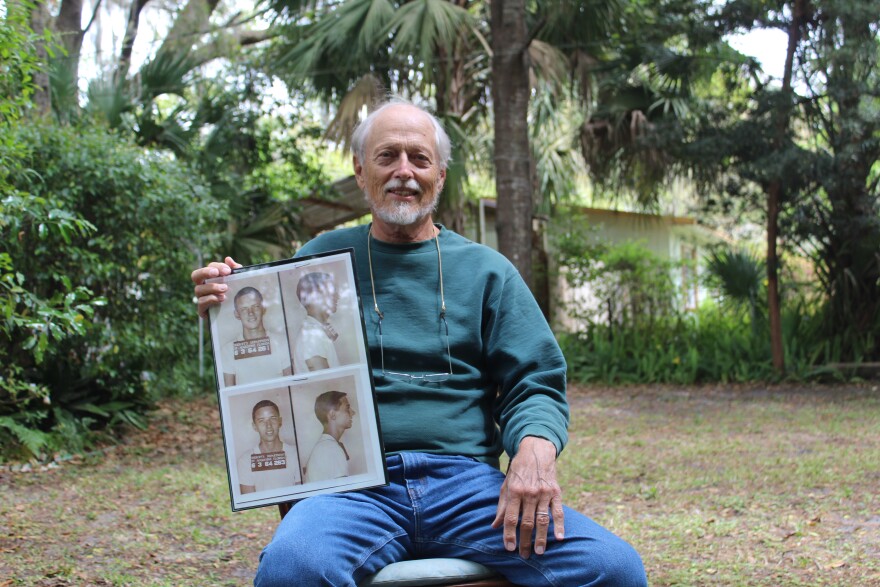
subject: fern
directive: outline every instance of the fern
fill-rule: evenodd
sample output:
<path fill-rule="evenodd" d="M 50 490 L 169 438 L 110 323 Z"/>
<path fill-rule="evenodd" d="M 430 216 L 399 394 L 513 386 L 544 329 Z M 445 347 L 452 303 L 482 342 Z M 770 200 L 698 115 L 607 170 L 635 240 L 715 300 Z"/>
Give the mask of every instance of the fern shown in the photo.
<path fill-rule="evenodd" d="M 8 416 L 0 416 L 0 428 L 4 428 L 9 431 L 12 435 L 31 455 L 35 456 L 39 454 L 41 450 L 49 441 L 49 435 L 43 432 L 25 426 Z"/>

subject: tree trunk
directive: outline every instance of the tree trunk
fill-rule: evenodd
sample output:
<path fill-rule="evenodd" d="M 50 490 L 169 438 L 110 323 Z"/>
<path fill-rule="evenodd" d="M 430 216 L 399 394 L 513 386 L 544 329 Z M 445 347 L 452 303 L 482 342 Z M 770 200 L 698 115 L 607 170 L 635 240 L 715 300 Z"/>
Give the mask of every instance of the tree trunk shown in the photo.
<path fill-rule="evenodd" d="M 40 70 L 35 72 L 33 78 L 35 89 L 33 101 L 36 115 L 49 115 L 51 111 L 51 91 L 47 66 L 49 58 L 45 40 L 41 39 L 36 44 L 37 56 L 41 64 Z M 45 30 L 51 26 L 51 17 L 44 2 L 38 2 L 33 7 L 30 14 L 30 26 L 37 37 L 43 37 Z"/>
<path fill-rule="evenodd" d="M 781 320 L 781 310 L 779 296 L 778 267 L 779 263 L 777 246 L 778 234 L 778 219 L 780 206 L 781 184 L 780 180 L 773 180 L 768 188 L 767 229 L 767 248 L 766 259 L 768 284 L 767 288 L 768 298 L 768 310 L 770 333 L 772 360 L 774 368 L 778 374 L 782 375 L 785 371 L 785 362 Z"/>
<path fill-rule="evenodd" d="M 784 191 L 782 177 L 772 180 L 767 189 L 767 266 L 768 288 L 768 307 L 772 360 L 774 368 L 779 376 L 785 373 L 785 361 L 781 321 L 781 307 L 779 295 L 778 267 L 779 263 L 777 246 L 778 234 L 778 218 Z M 776 123 L 776 136 L 775 143 L 777 150 L 783 144 L 790 125 L 792 93 L 792 82 L 794 57 L 800 38 L 800 34 L 807 11 L 809 0 L 793 0 L 792 9 L 792 19 L 789 27 L 787 52 L 782 82 L 783 108 L 779 111 Z"/>
<path fill-rule="evenodd" d="M 210 18 L 219 1 L 220 0 L 188 0 L 184 6 L 178 13 L 171 28 L 156 53 L 157 56 L 163 52 L 170 51 L 177 53 L 183 51 L 188 53 L 198 46 L 202 44 L 202 37 L 211 31 Z"/>
<path fill-rule="evenodd" d="M 71 78 L 75 84 L 78 79 L 78 67 L 84 35 L 84 31 L 81 24 L 83 7 L 83 0 L 63 0 L 58 15 L 55 20 L 54 28 L 59 37 L 60 43 L 65 49 L 67 54 L 63 58 L 67 63 L 71 73 Z"/>
<path fill-rule="evenodd" d="M 532 287 L 531 253 L 533 208 L 530 169 L 530 151 L 527 114 L 530 91 L 529 85 L 528 36 L 526 25 L 524 0 L 494 0 L 491 4 L 492 56 L 492 91 L 494 115 L 494 157 L 498 205 L 496 223 L 500 251 L 514 264 L 528 285 Z"/>
<path fill-rule="evenodd" d="M 122 83 L 127 79 L 130 68 L 133 47 L 138 34 L 140 15 L 149 0 L 133 0 L 129 13 L 115 76 L 116 83 Z"/>

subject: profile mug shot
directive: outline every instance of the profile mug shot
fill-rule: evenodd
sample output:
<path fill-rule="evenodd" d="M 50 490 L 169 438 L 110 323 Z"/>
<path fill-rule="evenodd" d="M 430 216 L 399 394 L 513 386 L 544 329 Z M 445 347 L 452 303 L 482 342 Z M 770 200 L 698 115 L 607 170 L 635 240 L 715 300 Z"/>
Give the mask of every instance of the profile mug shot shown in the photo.
<path fill-rule="evenodd" d="M 355 414 L 346 393 L 339 391 L 329 391 L 317 396 L 315 403 L 315 415 L 323 427 L 323 433 L 312 450 L 305 468 L 305 481 L 310 482 L 345 477 L 350 474 L 350 455 L 341 439 L 346 430 L 351 429 Z"/>
<path fill-rule="evenodd" d="M 294 343 L 294 367 L 297 374 L 340 366 L 335 344 L 339 336 L 336 329 L 329 321 L 330 316 L 336 313 L 338 307 L 339 295 L 333 276 L 323 272 L 313 272 L 302 275 L 297 286 L 297 297 L 307 314 Z"/>

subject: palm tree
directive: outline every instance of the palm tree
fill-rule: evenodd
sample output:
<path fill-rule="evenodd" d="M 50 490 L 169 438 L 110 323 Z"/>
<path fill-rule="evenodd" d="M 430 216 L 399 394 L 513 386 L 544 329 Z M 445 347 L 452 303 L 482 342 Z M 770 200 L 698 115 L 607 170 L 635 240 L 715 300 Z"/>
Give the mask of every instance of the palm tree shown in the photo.
<path fill-rule="evenodd" d="M 215 198 L 227 206 L 228 219 L 215 248 L 246 264 L 285 257 L 291 253 L 292 243 L 307 236 L 300 233 L 296 199 L 309 194 L 293 194 L 284 200 L 276 197 L 267 186 L 249 179 L 255 168 L 267 163 L 258 153 L 267 147 L 260 134 L 272 134 L 259 128 L 262 112 L 242 106 L 255 97 L 253 88 L 237 91 L 199 77 L 199 58 L 188 49 L 169 49 L 161 52 L 141 67 L 127 84 L 111 75 L 94 80 L 89 86 L 82 118 L 102 121 L 111 128 L 131 133 L 141 145 L 170 151 L 179 159 L 186 161 L 206 179 Z M 314 173 L 313 188 L 317 191 L 327 179 L 303 160 L 298 162 L 301 174 Z"/>
<path fill-rule="evenodd" d="M 516 123 L 525 130 L 529 88 L 529 60 L 541 67 L 552 52 L 528 34 L 525 8 L 521 8 L 520 38 L 513 49 L 525 68 L 515 77 L 523 82 L 524 96 L 514 117 L 503 111 L 512 97 L 511 91 L 497 88 L 505 98 L 493 102 L 489 96 L 492 85 L 512 81 L 510 75 L 491 76 L 492 55 L 507 55 L 510 50 L 498 48 L 511 41 L 508 35 L 490 35 L 489 3 L 467 0 L 414 0 L 406 3 L 393 0 L 345 0 L 340 3 L 276 1 L 272 6 L 290 22 L 285 41 L 278 46 L 273 60 L 288 72 L 288 79 L 300 86 L 306 81 L 319 98 L 339 105 L 327 136 L 342 145 L 362 110 L 372 104 L 384 90 L 433 101 L 456 146 L 440 213 L 441 219 L 456 230 L 463 226 L 465 164 L 487 166 L 475 158 L 495 156 L 482 149 L 484 132 L 491 129 L 491 107 L 502 107 L 502 114 L 496 113 L 495 129 L 505 138 L 504 126 Z M 496 145 L 519 148 L 520 165 L 498 170 L 499 224 L 502 252 L 515 259 L 519 258 L 521 271 L 528 277 L 532 209 L 531 196 L 517 197 L 513 194 L 531 186 L 528 135 L 522 131 L 515 140 L 496 137 Z M 521 228 L 507 238 L 507 226 Z M 522 178 L 512 183 L 515 168 Z M 506 212 L 509 203 L 517 201 L 518 205 Z M 496 157 L 496 162 L 506 161 L 508 157 Z M 520 187 L 512 191 L 515 182 Z"/>
<path fill-rule="evenodd" d="M 306 83 L 315 96 L 338 107 L 325 137 L 344 147 L 362 111 L 380 100 L 386 91 L 434 102 L 437 113 L 452 138 L 454 149 L 440 212 L 441 219 L 453 229 L 461 230 L 463 226 L 465 163 L 472 155 L 471 136 L 487 113 L 488 79 L 488 44 L 485 38 L 487 24 L 482 3 L 462 0 L 415 0 L 409 3 L 390 0 L 345 0 L 341 3 L 278 1 L 272 3 L 275 10 L 289 21 L 284 41 L 278 43 L 270 58 L 276 71 L 283 71 L 291 86 L 301 87 Z"/>

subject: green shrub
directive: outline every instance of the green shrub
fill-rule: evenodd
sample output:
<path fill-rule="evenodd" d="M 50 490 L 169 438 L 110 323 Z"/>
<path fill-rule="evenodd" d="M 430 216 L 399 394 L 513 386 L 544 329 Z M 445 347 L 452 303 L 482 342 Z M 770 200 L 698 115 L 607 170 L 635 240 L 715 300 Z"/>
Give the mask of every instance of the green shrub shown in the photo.
<path fill-rule="evenodd" d="M 578 332 L 559 337 L 574 380 L 611 384 L 626 383 L 690 383 L 768 380 L 779 379 L 772 366 L 763 281 L 763 261 L 752 253 L 719 248 L 709 251 L 704 279 L 719 301 L 709 300 L 694 312 L 681 308 L 672 276 L 681 265 L 659 258 L 640 243 L 609 245 L 598 241 L 588 228 L 572 223 L 568 230 L 556 236 L 555 244 L 569 284 L 573 287 L 587 286 L 598 302 L 598 309 L 567 304 L 567 313 L 577 321 Z M 810 304 L 793 285 L 783 300 L 782 324 L 788 379 L 840 377 L 838 373 L 823 366 L 839 359 L 843 345 L 822 335 L 823 308 L 820 302 Z"/>
<path fill-rule="evenodd" d="M 672 278 L 673 270 L 682 265 L 661 258 L 639 241 L 629 241 L 613 245 L 597 241 L 588 228 L 574 226 L 571 230 L 555 238 L 554 245 L 559 252 L 559 263 L 566 268 L 565 276 L 570 286 L 575 289 L 587 285 L 598 303 L 598 308 L 586 308 L 571 304 L 566 305 L 569 315 L 585 324 L 592 322 L 601 313 L 603 321 L 615 324 L 623 328 L 648 328 L 658 319 L 676 314 L 678 290 Z"/>
<path fill-rule="evenodd" d="M 0 434 L 16 440 L 16 446 L 29 452 L 60 447 L 82 448 L 94 430 L 110 429 L 119 424 L 144 425 L 143 415 L 154 399 L 149 381 L 185 355 L 195 356 L 198 344 L 188 276 L 211 223 L 216 223 L 221 212 L 195 174 L 166 155 L 144 149 L 99 128 L 72 128 L 33 122 L 9 127 L 14 141 L 23 151 L 18 167 L 8 174 L 8 183 L 20 196 L 4 199 L 0 214 L 0 250 L 5 288 L 0 291 L 7 321 L 0 327 L 0 364 Z"/>

